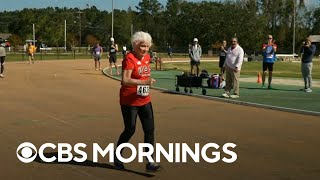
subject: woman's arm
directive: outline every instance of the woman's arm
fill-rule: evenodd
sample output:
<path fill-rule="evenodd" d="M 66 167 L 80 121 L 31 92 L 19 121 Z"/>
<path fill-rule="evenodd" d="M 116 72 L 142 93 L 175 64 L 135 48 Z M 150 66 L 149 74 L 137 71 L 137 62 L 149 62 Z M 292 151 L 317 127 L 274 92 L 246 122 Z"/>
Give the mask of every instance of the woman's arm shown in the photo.
<path fill-rule="evenodd" d="M 151 84 L 155 83 L 155 79 L 151 78 L 146 79 L 148 80 L 143 80 L 135 79 L 131 78 L 132 70 L 123 70 L 122 77 L 122 84 L 125 85 L 153 85 Z"/>

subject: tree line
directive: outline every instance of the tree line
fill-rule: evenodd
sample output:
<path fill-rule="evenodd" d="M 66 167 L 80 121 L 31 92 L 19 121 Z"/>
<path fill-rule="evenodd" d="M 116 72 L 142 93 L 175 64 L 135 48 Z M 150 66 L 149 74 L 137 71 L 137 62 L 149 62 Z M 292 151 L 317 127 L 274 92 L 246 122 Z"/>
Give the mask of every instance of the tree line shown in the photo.
<path fill-rule="evenodd" d="M 280 52 L 287 53 L 292 53 L 293 33 L 295 24 L 295 45 L 297 54 L 302 44 L 303 39 L 312 34 L 320 34 L 320 7 L 315 8 L 306 7 L 303 0 L 279 0 L 275 1 L 265 0 L 238 0 L 236 1 L 228 0 L 221 2 L 210 2 L 204 1 L 196 3 L 183 0 L 168 0 L 166 4 L 162 4 L 157 0 L 141 0 L 134 9 L 130 7 L 126 10 L 114 9 L 114 38 L 119 45 L 130 45 L 130 41 L 131 33 L 140 30 L 147 31 L 152 35 L 154 43 L 154 50 L 164 51 L 169 44 L 176 52 L 185 51 L 194 37 L 198 38 L 200 43 L 205 50 L 216 49 L 224 39 L 228 40 L 232 37 L 237 37 L 242 47 L 247 51 L 259 51 L 268 34 L 273 34 Z M 10 38 L 12 46 L 24 44 L 26 39 L 33 39 L 33 33 L 32 24 L 35 24 L 35 34 L 38 41 L 44 42 L 49 46 L 64 46 L 64 36 L 65 26 L 64 21 L 67 21 L 67 47 L 93 45 L 99 41 L 102 45 L 106 46 L 111 36 L 112 20 L 112 12 L 102 11 L 94 6 L 83 9 L 75 8 L 67 8 L 49 7 L 41 9 L 25 9 L 21 10 L 0 12 L 0 32 L 13 34 Z"/>

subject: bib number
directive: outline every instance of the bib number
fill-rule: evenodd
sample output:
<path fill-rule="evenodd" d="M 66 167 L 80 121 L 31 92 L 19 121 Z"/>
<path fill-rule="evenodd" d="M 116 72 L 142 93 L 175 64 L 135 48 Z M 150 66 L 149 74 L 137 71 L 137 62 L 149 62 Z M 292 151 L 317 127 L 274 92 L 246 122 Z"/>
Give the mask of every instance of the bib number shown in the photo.
<path fill-rule="evenodd" d="M 270 55 L 268 55 L 267 58 L 274 58 L 274 55 L 272 54 Z"/>
<path fill-rule="evenodd" d="M 142 85 L 138 85 L 137 88 L 137 95 L 142 96 L 148 96 L 149 94 L 149 86 Z"/>
<path fill-rule="evenodd" d="M 100 51 L 99 51 L 95 53 L 98 55 L 100 55 Z"/>

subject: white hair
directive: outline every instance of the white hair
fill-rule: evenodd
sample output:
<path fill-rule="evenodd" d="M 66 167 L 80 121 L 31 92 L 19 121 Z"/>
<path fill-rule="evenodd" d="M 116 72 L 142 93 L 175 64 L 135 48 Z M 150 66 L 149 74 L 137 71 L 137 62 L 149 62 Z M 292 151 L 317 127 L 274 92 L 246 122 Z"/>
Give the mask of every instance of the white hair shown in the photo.
<path fill-rule="evenodd" d="M 136 32 L 135 32 L 132 37 L 131 40 L 132 47 L 134 47 L 138 44 L 142 42 L 144 42 L 148 44 L 150 46 L 152 46 L 152 38 L 150 34 L 146 32 L 140 31 Z"/>

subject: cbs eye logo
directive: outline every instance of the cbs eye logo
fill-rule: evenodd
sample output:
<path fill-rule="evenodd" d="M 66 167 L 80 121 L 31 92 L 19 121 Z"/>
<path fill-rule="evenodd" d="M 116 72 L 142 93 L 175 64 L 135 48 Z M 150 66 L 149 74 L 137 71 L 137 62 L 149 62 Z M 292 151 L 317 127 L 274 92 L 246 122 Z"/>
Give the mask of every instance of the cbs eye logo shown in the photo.
<path fill-rule="evenodd" d="M 18 146 L 16 153 L 18 158 L 18 159 L 24 163 L 29 163 L 33 161 L 34 161 L 37 156 L 37 150 L 35 146 L 32 143 L 26 142 L 23 143 Z M 33 153 L 34 152 L 36 153 Z"/>

